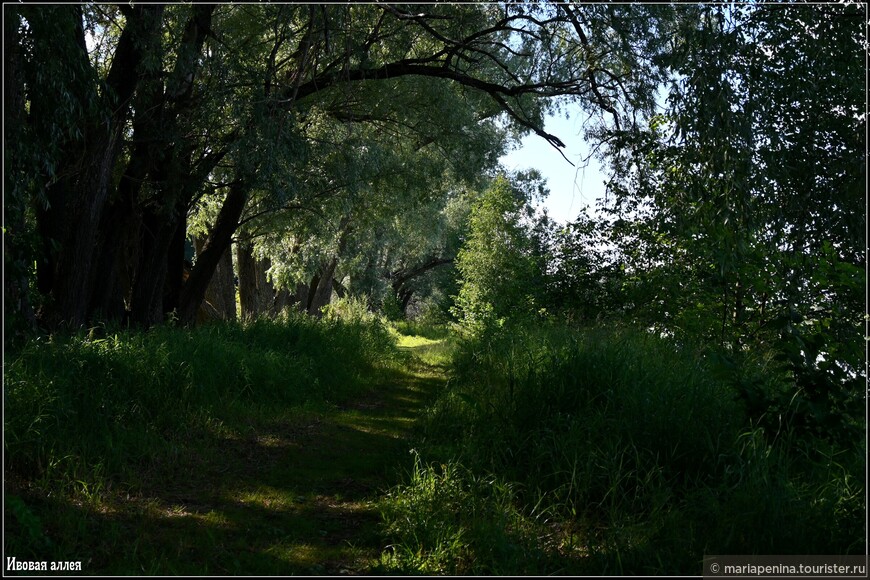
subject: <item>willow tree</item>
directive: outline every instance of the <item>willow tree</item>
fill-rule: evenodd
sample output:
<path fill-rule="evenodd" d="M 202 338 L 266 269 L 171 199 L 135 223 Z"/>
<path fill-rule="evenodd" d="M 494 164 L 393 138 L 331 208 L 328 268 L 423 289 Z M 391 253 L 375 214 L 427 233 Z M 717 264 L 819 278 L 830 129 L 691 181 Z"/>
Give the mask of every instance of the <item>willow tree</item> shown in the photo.
<path fill-rule="evenodd" d="M 598 136 L 610 139 L 610 159 L 615 173 L 612 208 L 625 224 L 617 241 L 647 298 L 634 314 L 687 342 L 717 345 L 735 358 L 762 352 L 774 354 L 795 387 L 775 403 L 826 436 L 851 432 L 860 413 L 862 362 L 862 299 L 865 293 L 863 195 L 866 172 L 862 137 L 866 130 L 861 83 L 865 56 L 863 12 L 859 6 L 762 5 L 684 7 L 680 12 L 680 26 L 663 61 L 672 72 L 667 106 L 641 130 Z M 753 399 L 773 396 L 754 392 L 758 385 L 741 384 Z"/>
<path fill-rule="evenodd" d="M 398 98 L 396 78 L 421 78 L 465 89 L 506 115 L 515 130 L 535 133 L 558 148 L 563 141 L 543 130 L 543 117 L 561 102 L 578 102 L 621 130 L 631 125 L 633 111 L 650 105 L 659 74 L 650 56 L 663 35 L 649 36 L 649 26 L 667 23 L 671 8 L 553 4 L 499 4 L 403 6 L 379 5 L 177 5 L 52 7 L 46 6 L 7 6 L 6 44 L 15 60 L 8 70 L 11 125 L 23 142 L 10 157 L 17 207 L 42 206 L 37 219 L 39 290 L 44 299 L 41 320 L 48 325 L 63 322 L 76 326 L 97 317 L 117 319 L 127 307 L 133 320 L 148 326 L 174 309 L 182 321 L 192 321 L 212 276 L 237 231 L 248 202 L 259 192 L 272 193 L 276 174 L 290 168 L 304 179 L 310 167 L 305 131 L 313 110 L 327 111 L 336 119 L 364 110 L 367 103 L 354 98 L 360 86 L 368 85 L 385 95 Z M 203 196 L 218 197 L 220 206 L 189 277 L 182 285 L 183 246 L 190 209 Z M 85 28 L 91 28 L 100 48 L 88 47 Z M 42 163 L 33 163 L 32 150 L 47 151 Z M 12 250 L 26 256 L 26 245 L 11 245 Z M 73 114 L 56 114 L 58 102 Z M 42 74 L 54 66 L 58 74 Z"/>

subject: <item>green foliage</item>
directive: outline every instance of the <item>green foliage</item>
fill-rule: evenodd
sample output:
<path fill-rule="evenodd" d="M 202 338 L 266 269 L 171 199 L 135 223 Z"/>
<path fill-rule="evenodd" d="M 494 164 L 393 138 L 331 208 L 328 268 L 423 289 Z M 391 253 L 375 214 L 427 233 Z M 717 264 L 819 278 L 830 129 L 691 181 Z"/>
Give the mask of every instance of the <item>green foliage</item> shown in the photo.
<path fill-rule="evenodd" d="M 337 401 L 365 387 L 394 352 L 391 339 L 380 323 L 355 313 L 342 317 L 336 312 L 321 323 L 301 315 L 290 315 L 279 321 L 256 320 L 249 325 L 215 324 L 194 330 L 157 328 L 147 333 L 103 331 L 89 335 L 55 336 L 28 344 L 21 352 L 9 357 L 5 372 L 6 421 L 5 438 L 7 469 L 49 488 L 62 487 L 84 493 L 107 482 L 123 483 L 136 467 L 168 452 L 176 442 L 206 428 L 211 420 L 244 421 L 245 413 L 262 406 L 299 405 L 314 401 Z"/>
<path fill-rule="evenodd" d="M 460 289 L 453 312 L 464 326 L 473 333 L 478 333 L 488 328 L 499 325 L 510 316 L 534 312 L 537 302 L 534 289 L 542 276 L 533 257 L 531 238 L 522 221 L 526 201 L 520 192 L 503 176 L 498 176 L 476 202 L 471 211 L 469 235 L 457 257 L 456 264 L 461 276 Z"/>
<path fill-rule="evenodd" d="M 648 128 L 596 136 L 613 138 L 606 145 L 614 176 L 611 186 L 609 244 L 616 249 L 616 260 L 594 257 L 588 265 L 568 252 L 562 254 L 594 274 L 596 279 L 568 278 L 575 272 L 562 267 L 563 295 L 585 298 L 602 278 L 621 285 L 610 308 L 635 323 L 674 337 L 679 343 L 718 352 L 729 362 L 720 369 L 747 405 L 749 416 L 771 434 L 782 415 L 793 438 L 828 439 L 849 449 L 864 428 L 863 300 L 866 290 L 862 225 L 854 216 L 862 214 L 866 168 L 855 160 L 863 157 L 864 120 L 860 114 L 861 92 L 848 79 L 860 74 L 864 49 L 861 39 L 862 21 L 856 6 L 789 6 L 782 10 L 767 5 L 732 8 L 711 5 L 678 10 L 679 25 L 672 48 L 661 60 L 673 74 L 666 112 L 648 118 Z M 751 378 L 743 376 L 749 360 L 764 360 L 764 370 Z M 619 275 L 611 277 L 613 263 L 620 267 Z M 821 78 L 826 90 L 816 90 Z"/>
<path fill-rule="evenodd" d="M 535 527 L 515 509 L 513 487 L 493 477 L 477 477 L 459 464 L 424 465 L 415 450 L 415 464 L 408 483 L 392 490 L 380 501 L 380 511 L 386 524 L 385 532 L 394 543 L 381 557 L 381 567 L 388 572 L 410 574 L 492 574 L 541 573 L 544 554 L 536 544 Z"/>
<path fill-rule="evenodd" d="M 443 462 L 452 458 L 477 474 L 486 474 L 513 485 L 517 509 L 527 518 L 558 523 L 562 566 L 585 573 L 693 573 L 703 553 L 854 553 L 862 549 L 864 501 L 861 481 L 865 460 L 859 437 L 837 443 L 809 433 L 799 437 L 794 415 L 769 406 L 766 417 L 757 416 L 713 355 L 702 357 L 667 340 L 633 328 L 577 329 L 540 324 L 515 325 L 463 343 L 456 358 L 451 388 L 433 406 L 424 429 L 427 455 Z M 739 366 L 746 385 L 752 382 L 771 396 L 788 390 L 789 377 L 747 359 Z M 579 561 L 577 547 L 590 557 Z"/>

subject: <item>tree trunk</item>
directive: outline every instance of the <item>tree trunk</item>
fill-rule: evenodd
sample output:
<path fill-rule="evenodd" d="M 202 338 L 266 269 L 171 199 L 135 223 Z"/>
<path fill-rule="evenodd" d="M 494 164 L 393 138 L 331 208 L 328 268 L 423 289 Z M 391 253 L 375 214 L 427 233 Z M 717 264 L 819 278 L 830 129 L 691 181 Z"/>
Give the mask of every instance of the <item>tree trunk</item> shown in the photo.
<path fill-rule="evenodd" d="M 37 326 L 28 295 L 28 274 L 32 261 L 25 242 L 26 223 L 25 218 L 28 196 L 23 179 L 19 180 L 14 176 L 25 169 L 25 161 L 18 154 L 20 150 L 16 146 L 23 145 L 26 113 L 25 106 L 23 69 L 24 63 L 18 32 L 19 16 L 14 6 L 5 7 L 4 30 L 4 50 L 5 56 L 4 79 L 4 96 L 6 143 L 6 163 L 4 179 L 4 213 L 6 230 L 4 234 L 4 288 L 5 326 L 7 339 L 12 338 L 14 332 L 25 329 L 32 331 Z"/>
<path fill-rule="evenodd" d="M 348 293 L 347 288 L 337 279 L 333 278 L 333 289 L 336 295 L 340 300 L 346 297 Z"/>
<path fill-rule="evenodd" d="M 239 296 L 241 311 L 241 319 L 246 320 L 254 320 L 260 315 L 261 311 L 258 274 L 256 261 L 253 255 L 253 246 L 248 242 L 238 242 L 236 246 L 236 255 L 238 267 L 239 285 Z"/>
<path fill-rule="evenodd" d="M 400 305 L 401 312 L 403 317 L 407 317 L 407 309 L 410 301 L 413 295 L 413 290 L 407 289 L 403 289 L 399 295 Z"/>
<path fill-rule="evenodd" d="M 139 240 L 142 218 L 134 203 L 128 188 L 123 179 L 119 188 L 120 200 L 108 207 L 103 218 L 97 245 L 99 255 L 96 259 L 94 268 L 89 318 L 110 321 L 121 321 L 131 298 L 133 282 L 139 258 Z"/>
<path fill-rule="evenodd" d="M 239 266 L 239 277 L 240 299 L 243 315 L 247 319 L 254 319 L 265 314 L 275 314 L 275 308 L 276 292 L 273 285 L 267 278 L 267 272 L 271 265 L 269 259 L 259 260 L 253 254 L 253 245 L 247 242 L 237 244 L 237 259 Z"/>
<path fill-rule="evenodd" d="M 276 292 L 272 307 L 272 315 L 276 317 L 282 314 L 282 313 L 287 306 L 291 304 L 292 296 L 289 290 L 285 288 L 282 288 Z"/>
<path fill-rule="evenodd" d="M 306 313 L 310 313 L 314 299 L 321 277 L 319 272 L 313 275 L 310 283 L 305 293 L 306 297 L 304 310 Z"/>
<path fill-rule="evenodd" d="M 134 104 L 133 139 L 135 144 L 120 184 L 118 201 L 110 206 L 102 225 L 102 253 L 95 276 L 103 283 L 95 285 L 91 309 L 114 319 L 123 308 L 124 297 L 129 294 L 132 319 L 146 326 L 159 322 L 164 314 L 177 309 L 181 291 L 188 205 L 202 177 L 191 173 L 191 156 L 194 148 L 190 140 L 179 137 L 189 123 L 185 116 L 190 107 L 194 75 L 198 65 L 197 59 L 208 31 L 214 6 L 196 6 L 186 24 L 173 69 L 164 87 L 163 65 L 163 51 L 159 39 L 150 38 L 151 65 L 139 73 L 139 87 Z M 141 200 L 142 183 L 151 182 L 149 199 Z"/>
<path fill-rule="evenodd" d="M 162 322 L 164 314 L 164 295 L 168 271 L 168 255 L 178 225 L 173 219 L 167 224 L 167 218 L 152 211 L 147 211 L 143 219 L 142 233 L 140 246 L 141 252 L 131 299 L 131 321 L 146 327 Z M 182 277 L 180 271 L 177 276 Z"/>
<path fill-rule="evenodd" d="M 129 103 L 136 87 L 144 51 L 149 44 L 148 40 L 159 33 L 163 6 L 146 5 L 128 9 L 127 21 L 118 43 L 106 81 L 108 104 L 105 118 L 99 118 L 87 129 L 88 139 L 81 172 L 77 170 L 78 159 L 74 158 L 67 161 L 73 165 L 60 171 L 77 176 L 70 191 L 64 192 L 71 197 L 65 216 L 70 226 L 62 238 L 52 290 L 60 319 L 75 327 L 85 323 L 91 301 L 91 284 L 96 278 L 92 272 L 94 249 L 97 239 L 97 234 L 112 182 L 112 175 L 120 150 L 120 138 L 129 110 Z M 83 49 L 80 57 L 87 63 L 88 55 Z M 81 31 L 81 22 L 77 26 L 77 36 Z M 84 44 L 82 35 L 80 46 Z"/>
<path fill-rule="evenodd" d="M 297 283 L 295 291 L 291 297 L 291 302 L 295 304 L 298 310 L 302 312 L 307 312 L 310 301 L 309 303 L 310 288 L 308 284 L 301 283 Z"/>
<path fill-rule="evenodd" d="M 166 260 L 167 266 L 167 273 L 163 297 L 163 313 L 168 314 L 177 310 L 181 290 L 184 279 L 184 260 L 185 243 L 187 236 L 187 205 L 186 200 L 183 206 L 176 208 L 178 213 L 175 217 L 176 225 L 171 237 Z"/>
<path fill-rule="evenodd" d="M 247 200 L 247 190 L 245 184 L 237 179 L 230 187 L 215 223 L 208 235 L 202 251 L 187 281 L 182 288 L 178 309 L 179 319 L 183 324 L 190 325 L 195 321 L 196 314 L 205 296 L 206 291 L 216 268 L 223 255 L 229 248 L 232 240 L 232 236 L 236 230 Z"/>
<path fill-rule="evenodd" d="M 308 314 L 318 318 L 322 317 L 321 308 L 330 303 L 333 289 L 333 276 L 338 263 L 338 257 L 333 257 L 324 267 L 321 272 L 319 278 L 315 291 L 308 308 Z"/>
<path fill-rule="evenodd" d="M 231 248 L 228 248 L 221 257 L 206 291 L 204 300 L 213 306 L 221 320 L 236 320 L 237 316 L 233 265 Z M 206 239 L 202 237 L 195 237 L 194 246 L 197 257 L 202 253 Z"/>
<path fill-rule="evenodd" d="M 165 150 L 160 146 L 166 132 L 164 86 L 161 69 L 155 67 L 145 72 L 134 102 L 132 148 L 129 159 L 119 182 L 117 198 L 109 202 L 100 229 L 101 239 L 99 245 L 100 254 L 96 269 L 97 280 L 91 302 L 92 315 L 110 320 L 122 318 L 125 307 L 131 307 L 133 287 L 141 255 L 141 237 L 145 235 L 141 230 L 144 210 L 140 201 L 143 186 L 155 167 L 164 167 Z"/>

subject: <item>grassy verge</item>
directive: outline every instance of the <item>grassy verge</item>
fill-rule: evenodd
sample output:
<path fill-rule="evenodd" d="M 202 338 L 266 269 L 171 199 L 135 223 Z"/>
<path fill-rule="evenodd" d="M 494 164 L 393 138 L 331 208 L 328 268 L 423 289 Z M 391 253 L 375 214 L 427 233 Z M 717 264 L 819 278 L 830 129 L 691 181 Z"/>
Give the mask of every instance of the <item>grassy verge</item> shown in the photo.
<path fill-rule="evenodd" d="M 703 554 L 752 553 L 783 554 L 864 553 L 864 450 L 861 440 L 848 449 L 812 438 L 800 437 L 786 426 L 769 433 L 751 419 L 730 382 L 723 380 L 708 360 L 640 331 L 613 329 L 576 330 L 538 325 L 512 328 L 484 339 L 465 342 L 454 356 L 450 386 L 428 412 L 418 463 L 405 485 L 394 489 L 381 506 L 394 546 L 382 559 L 389 570 L 422 573 L 438 572 L 488 574 L 699 574 Z M 769 376 L 770 388 L 776 388 L 776 377 Z"/>
<path fill-rule="evenodd" d="M 6 454 L 5 553 L 20 560 L 81 561 L 84 574 L 266 574 L 355 572 L 365 570 L 381 549 L 373 498 L 392 478 L 397 465 L 410 464 L 403 436 L 435 382 L 429 377 L 406 374 L 396 361 L 399 356 L 392 339 L 378 321 L 331 316 L 319 322 L 303 317 L 247 325 L 223 324 L 189 330 L 158 328 L 148 332 L 86 333 L 34 342 L 6 360 Z"/>

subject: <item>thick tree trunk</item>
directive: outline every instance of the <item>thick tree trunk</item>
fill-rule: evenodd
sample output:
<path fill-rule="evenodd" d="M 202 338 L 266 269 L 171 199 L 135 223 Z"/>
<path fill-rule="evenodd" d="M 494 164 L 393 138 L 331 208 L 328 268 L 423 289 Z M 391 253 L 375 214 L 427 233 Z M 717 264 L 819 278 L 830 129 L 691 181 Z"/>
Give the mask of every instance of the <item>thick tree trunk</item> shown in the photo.
<path fill-rule="evenodd" d="M 399 296 L 401 313 L 402 313 L 403 317 L 407 317 L 407 312 L 408 306 L 413 295 L 413 290 L 408 289 L 404 289 L 400 292 Z"/>
<path fill-rule="evenodd" d="M 118 200 L 110 207 L 102 226 L 102 254 L 97 275 L 104 284 L 96 284 L 91 302 L 92 309 L 112 318 L 118 315 L 128 294 L 133 320 L 146 326 L 159 322 L 165 314 L 177 308 L 181 292 L 187 212 L 190 200 L 202 177 L 191 172 L 192 143 L 180 137 L 191 102 L 194 74 L 198 66 L 197 59 L 208 31 L 214 6 L 197 6 L 188 20 L 176 58 L 175 65 L 164 86 L 163 66 L 151 66 L 140 73 L 133 126 L 135 144 L 120 184 Z M 147 49 L 152 53 L 152 62 L 161 63 L 163 55 L 159 40 Z M 141 201 L 141 185 L 150 180 L 152 193 L 147 200 Z"/>
<path fill-rule="evenodd" d="M 289 292 L 278 292 L 266 276 L 271 264 L 269 259 L 258 260 L 253 254 L 253 245 L 246 242 L 237 244 L 237 259 L 239 266 L 239 277 L 240 299 L 243 315 L 246 319 L 254 319 L 265 314 L 273 316 L 279 313 L 286 303 L 289 297 Z"/>
<path fill-rule="evenodd" d="M 169 314 L 177 309 L 184 277 L 184 261 L 185 243 L 187 236 L 187 203 L 182 207 L 178 208 L 177 223 L 175 230 L 170 240 L 167 257 L 167 274 L 163 298 L 163 314 Z"/>
<path fill-rule="evenodd" d="M 75 327 L 85 323 L 91 301 L 91 283 L 97 278 L 92 274 L 93 259 L 98 230 L 111 185 L 113 172 L 120 150 L 120 138 L 129 110 L 129 102 L 135 90 L 142 60 L 150 39 L 159 33 L 163 7 L 147 5 L 129 9 L 127 23 L 121 35 L 106 82 L 110 95 L 114 97 L 108 105 L 110 113 L 107 118 L 101 118 L 88 129 L 90 140 L 86 142 L 83 169 L 75 181 L 72 191 L 67 192 L 71 197 L 65 217 L 70 225 L 61 243 L 53 289 L 60 318 Z M 87 62 L 88 56 L 84 50 L 80 56 Z M 78 164 L 78 159 L 72 159 L 69 163 Z M 74 166 L 70 173 L 76 174 Z"/>
<path fill-rule="evenodd" d="M 131 296 L 133 281 L 139 258 L 139 240 L 141 221 L 141 216 L 134 205 L 129 191 L 123 180 L 119 189 L 120 199 L 108 207 L 104 215 L 97 243 L 98 256 L 95 260 L 89 318 L 111 321 L 120 321 L 123 317 Z"/>
<path fill-rule="evenodd" d="M 242 320 L 254 320 L 261 314 L 260 293 L 258 287 L 259 283 L 256 260 L 253 255 L 253 246 L 248 242 L 238 242 L 236 246 L 236 257 L 238 266 L 239 288 L 239 297 Z"/>
<path fill-rule="evenodd" d="M 289 290 L 284 287 L 276 292 L 272 307 L 272 315 L 277 316 L 281 315 L 285 308 L 291 304 L 292 296 Z"/>
<path fill-rule="evenodd" d="M 117 123 L 109 133 L 98 140 L 91 153 L 90 165 L 84 177 L 72 193 L 74 197 L 69 214 L 72 227 L 64 239 L 59 253 L 55 283 L 53 289 L 61 319 L 76 327 L 86 322 L 91 293 L 90 283 L 94 278 L 91 271 L 96 237 L 102 211 L 108 195 L 112 169 L 117 155 L 121 124 Z"/>
<path fill-rule="evenodd" d="M 338 257 L 333 257 L 323 268 L 320 273 L 319 278 L 308 308 L 308 314 L 320 318 L 322 315 L 321 308 L 330 303 L 333 289 L 333 278 L 338 262 Z"/>
<path fill-rule="evenodd" d="M 306 297 L 304 310 L 306 313 L 310 313 L 314 299 L 321 277 L 319 272 L 313 275 L 310 283 L 305 293 Z"/>
<path fill-rule="evenodd" d="M 236 320 L 237 316 L 233 265 L 231 248 L 228 248 L 221 257 L 206 291 L 204 300 L 212 306 L 221 320 Z M 206 240 L 202 237 L 195 237 L 194 246 L 197 257 L 202 253 Z"/>
<path fill-rule="evenodd" d="M 216 221 L 207 238 L 202 251 L 187 281 L 182 288 L 178 311 L 179 319 L 183 324 L 190 325 L 195 321 L 196 314 L 205 296 L 206 291 L 216 268 L 224 253 L 229 249 L 233 234 L 236 230 L 247 200 L 247 189 L 244 183 L 237 179 L 230 187 Z"/>
<path fill-rule="evenodd" d="M 131 321 L 146 327 L 162 322 L 164 315 L 164 295 L 167 279 L 169 250 L 176 232 L 177 223 L 173 220 L 168 222 L 165 217 L 148 210 L 143 218 L 143 223 L 140 247 L 141 252 L 131 299 Z M 177 275 L 181 277 L 181 271 Z"/>
<path fill-rule="evenodd" d="M 291 302 L 296 305 L 297 310 L 303 312 L 307 312 L 309 304 L 310 285 L 302 283 L 297 283 L 295 291 L 291 297 Z"/>
<path fill-rule="evenodd" d="M 19 331 L 10 327 L 13 318 L 18 317 L 22 326 L 30 330 L 35 329 L 36 323 L 28 295 L 28 274 L 32 257 L 28 258 L 25 241 L 26 224 L 25 219 L 28 197 L 23 181 L 13 177 L 24 170 L 23 163 L 10 141 L 16 145 L 22 145 L 26 113 L 25 107 L 23 70 L 24 62 L 18 33 L 19 15 L 14 6 L 5 7 L 4 30 L 4 50 L 5 56 L 4 79 L 4 90 L 5 128 L 7 140 L 6 161 L 4 180 L 4 213 L 6 219 L 4 237 L 4 302 L 7 339 L 12 338 L 10 330 Z"/>
<path fill-rule="evenodd" d="M 340 300 L 346 297 L 348 293 L 347 288 L 337 279 L 333 278 L 333 289 L 336 295 Z"/>
<path fill-rule="evenodd" d="M 146 71 L 134 101 L 133 134 L 133 145 L 128 162 L 119 182 L 117 197 L 109 203 L 103 218 L 100 230 L 101 239 L 99 244 L 100 254 L 91 305 L 92 315 L 112 320 L 122 318 L 125 308 L 131 305 L 134 282 L 141 257 L 141 229 L 143 218 L 143 209 L 140 205 L 140 197 L 144 184 L 155 167 L 162 167 L 165 154 L 160 144 L 165 137 L 165 103 L 162 69 L 154 68 Z"/>

